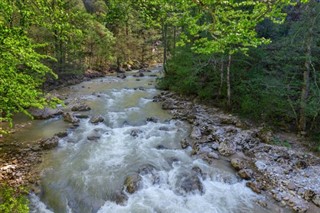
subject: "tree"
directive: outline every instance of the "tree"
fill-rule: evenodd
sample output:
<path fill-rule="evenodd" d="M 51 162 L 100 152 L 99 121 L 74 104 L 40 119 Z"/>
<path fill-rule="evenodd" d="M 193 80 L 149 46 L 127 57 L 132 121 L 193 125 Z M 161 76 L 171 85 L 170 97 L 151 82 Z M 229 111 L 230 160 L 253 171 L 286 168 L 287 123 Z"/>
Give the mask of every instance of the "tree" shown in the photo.
<path fill-rule="evenodd" d="M 0 9 L 1 13 L 0 20 L 0 85 L 0 121 L 7 121 L 11 122 L 13 114 L 17 112 L 29 113 L 25 110 L 30 107 L 36 107 L 41 108 L 45 106 L 48 102 L 44 96 L 43 92 L 39 89 L 45 79 L 45 75 L 49 74 L 54 75 L 50 68 L 44 65 L 41 61 L 49 57 L 38 53 L 34 50 L 41 45 L 36 45 L 27 37 L 25 28 L 33 16 L 29 6 L 29 8 L 22 9 L 18 3 L 7 0 L 5 0 L 0 3 Z"/>

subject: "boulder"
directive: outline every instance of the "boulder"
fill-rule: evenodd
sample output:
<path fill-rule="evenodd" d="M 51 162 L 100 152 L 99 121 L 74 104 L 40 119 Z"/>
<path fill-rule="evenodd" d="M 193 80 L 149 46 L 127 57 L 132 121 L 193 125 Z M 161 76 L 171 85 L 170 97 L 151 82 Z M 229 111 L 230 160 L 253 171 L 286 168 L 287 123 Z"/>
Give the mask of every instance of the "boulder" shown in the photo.
<path fill-rule="evenodd" d="M 73 113 L 67 112 L 68 113 L 64 113 L 63 116 L 65 122 L 71 123 L 75 124 L 79 122 L 80 120 L 73 115 Z"/>
<path fill-rule="evenodd" d="M 35 119 L 42 120 L 52 118 L 56 116 L 61 115 L 63 113 L 61 109 L 53 109 L 45 107 L 44 109 L 32 108 L 31 107 L 28 111 Z"/>
<path fill-rule="evenodd" d="M 88 105 L 84 104 L 77 104 L 73 106 L 72 105 L 71 111 L 90 111 L 91 109 Z"/>
<path fill-rule="evenodd" d="M 104 119 L 101 115 L 98 115 L 94 116 L 88 121 L 93 124 L 97 124 L 103 122 L 104 120 Z"/>
<path fill-rule="evenodd" d="M 140 175 L 136 174 L 132 174 L 134 175 L 127 176 L 124 182 L 124 188 L 128 193 L 132 194 L 137 191 L 139 187 L 139 183 L 141 180 L 141 179 Z"/>
<path fill-rule="evenodd" d="M 40 147 L 45 150 L 49 150 L 57 147 L 59 142 L 59 138 L 56 136 L 54 136 L 54 137 L 46 139 L 43 139 L 39 141 Z"/>

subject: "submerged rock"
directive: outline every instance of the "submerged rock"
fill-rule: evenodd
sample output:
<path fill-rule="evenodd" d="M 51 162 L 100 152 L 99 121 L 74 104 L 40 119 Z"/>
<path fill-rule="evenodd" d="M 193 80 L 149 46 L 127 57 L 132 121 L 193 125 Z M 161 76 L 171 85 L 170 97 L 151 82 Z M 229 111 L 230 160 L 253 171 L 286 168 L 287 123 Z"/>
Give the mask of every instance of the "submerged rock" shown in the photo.
<path fill-rule="evenodd" d="M 183 194 L 187 193 L 198 192 L 201 194 L 203 193 L 203 186 L 198 174 L 197 175 L 197 171 L 191 171 L 191 173 L 187 174 L 183 174 L 179 179 L 176 186 L 178 191 L 178 193 Z"/>

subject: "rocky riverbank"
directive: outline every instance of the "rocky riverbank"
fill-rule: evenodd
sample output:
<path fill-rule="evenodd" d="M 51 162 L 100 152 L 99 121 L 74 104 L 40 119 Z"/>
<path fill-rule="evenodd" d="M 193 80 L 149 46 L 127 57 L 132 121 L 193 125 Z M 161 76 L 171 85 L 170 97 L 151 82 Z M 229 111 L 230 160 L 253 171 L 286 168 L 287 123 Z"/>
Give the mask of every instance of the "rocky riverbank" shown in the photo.
<path fill-rule="evenodd" d="M 215 161 L 219 160 L 228 161 L 242 179 L 247 180 L 247 186 L 251 188 L 254 192 L 263 194 L 274 199 L 281 206 L 291 208 L 298 212 L 320 212 L 320 159 L 313 155 L 302 150 L 291 149 L 283 146 L 278 146 L 273 144 L 285 145 L 291 141 L 281 141 L 275 134 L 263 127 L 252 127 L 235 116 L 226 114 L 218 109 L 197 103 L 191 99 L 179 96 L 169 92 L 163 92 L 158 96 L 154 97 L 154 102 L 162 102 L 162 108 L 170 111 L 174 118 L 184 120 L 188 122 L 192 125 L 192 131 L 189 138 L 181 141 L 181 147 L 185 149 L 192 149 L 192 156 L 199 157 L 211 164 Z M 267 203 L 261 202 L 260 205 L 267 205 Z"/>

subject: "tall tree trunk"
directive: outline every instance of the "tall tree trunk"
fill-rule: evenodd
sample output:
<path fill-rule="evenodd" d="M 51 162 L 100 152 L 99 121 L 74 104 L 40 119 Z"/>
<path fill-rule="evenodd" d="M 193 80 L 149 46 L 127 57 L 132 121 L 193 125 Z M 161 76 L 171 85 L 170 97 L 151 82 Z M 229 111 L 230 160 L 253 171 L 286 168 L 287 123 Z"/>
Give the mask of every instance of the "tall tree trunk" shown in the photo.
<path fill-rule="evenodd" d="M 166 71 L 167 57 L 167 49 L 168 51 L 167 47 L 168 49 L 167 45 L 168 41 L 167 43 L 167 34 L 168 28 L 166 23 L 163 23 L 163 49 L 164 47 L 163 56 L 163 67 L 165 74 L 167 70 Z"/>
<path fill-rule="evenodd" d="M 303 77 L 303 82 L 301 90 L 300 102 L 299 117 L 299 121 L 298 128 L 301 134 L 303 135 L 306 133 L 307 121 L 306 109 L 307 105 L 307 101 L 309 96 L 310 88 L 310 73 L 312 62 L 312 49 L 311 51 L 313 40 L 313 29 L 316 22 L 317 15 L 314 10 L 314 9 L 308 6 L 307 5 L 306 10 L 310 10 L 309 14 L 311 19 L 310 24 L 311 24 L 306 35 L 305 40 L 305 59 Z"/>
<path fill-rule="evenodd" d="M 230 70 L 232 57 L 230 53 L 228 57 L 227 72 L 227 105 L 228 109 L 231 109 L 231 89 L 230 74 Z"/>
<path fill-rule="evenodd" d="M 218 97 L 220 98 L 222 94 L 222 90 L 224 78 L 224 61 L 222 57 L 221 61 L 220 76 L 220 86 L 218 92 Z"/>

